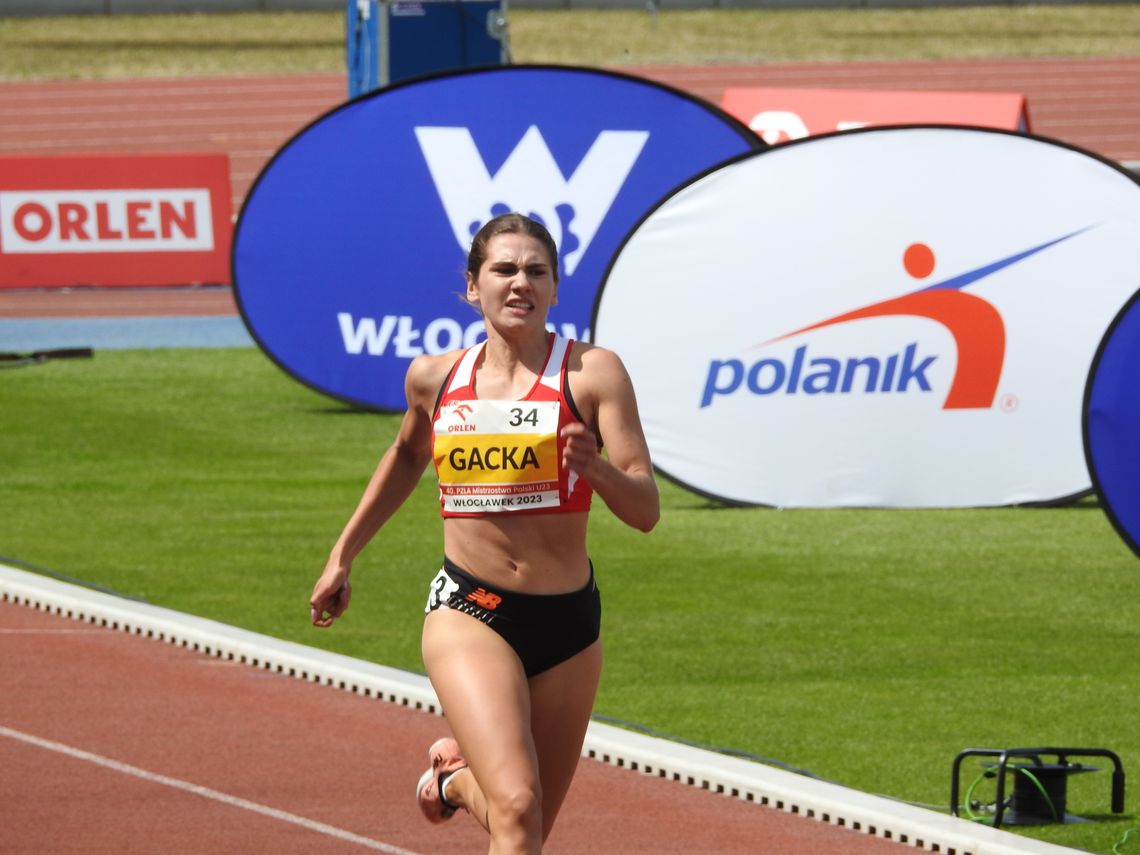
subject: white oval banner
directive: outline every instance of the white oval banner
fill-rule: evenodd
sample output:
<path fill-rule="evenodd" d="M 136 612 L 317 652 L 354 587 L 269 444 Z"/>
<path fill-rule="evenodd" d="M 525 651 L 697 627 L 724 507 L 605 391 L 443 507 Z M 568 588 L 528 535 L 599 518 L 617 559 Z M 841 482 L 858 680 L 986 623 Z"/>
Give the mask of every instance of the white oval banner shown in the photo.
<path fill-rule="evenodd" d="M 810 138 L 733 161 L 679 189 L 645 217 L 616 255 L 596 301 L 593 340 L 620 353 L 633 378 L 655 465 L 667 476 L 700 493 L 736 503 L 799 507 L 960 507 L 1058 501 L 1091 489 L 1081 433 L 1082 395 L 1093 355 L 1109 323 L 1140 284 L 1140 185 L 1126 172 L 1093 155 L 1037 137 L 964 127 L 874 128 Z"/>

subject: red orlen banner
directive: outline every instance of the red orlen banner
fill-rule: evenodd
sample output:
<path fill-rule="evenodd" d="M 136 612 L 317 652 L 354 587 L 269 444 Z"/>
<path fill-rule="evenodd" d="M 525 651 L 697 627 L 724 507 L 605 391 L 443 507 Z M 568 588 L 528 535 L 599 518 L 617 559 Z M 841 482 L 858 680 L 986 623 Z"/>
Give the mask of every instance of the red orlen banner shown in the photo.
<path fill-rule="evenodd" d="M 771 88 L 727 88 L 722 99 L 722 108 L 742 121 L 771 145 L 822 133 L 871 126 L 922 124 L 966 125 L 1029 132 L 1029 122 L 1025 96 L 1015 93 Z"/>
<path fill-rule="evenodd" d="M 90 285 L 111 286 L 173 285 L 230 282 L 229 260 L 233 227 L 228 157 L 223 154 L 168 155 L 0 156 L 0 288 Z"/>

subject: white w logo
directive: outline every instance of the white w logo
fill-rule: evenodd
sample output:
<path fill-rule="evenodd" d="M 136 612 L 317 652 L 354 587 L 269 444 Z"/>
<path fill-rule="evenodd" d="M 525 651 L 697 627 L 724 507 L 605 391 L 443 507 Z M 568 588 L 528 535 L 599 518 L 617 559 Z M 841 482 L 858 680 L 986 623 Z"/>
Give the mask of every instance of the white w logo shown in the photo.
<path fill-rule="evenodd" d="M 489 173 L 466 127 L 416 127 L 415 133 L 456 238 L 465 252 L 476 229 L 502 209 L 532 214 L 542 220 L 559 246 L 565 273 L 572 276 L 650 135 L 647 131 L 601 131 L 569 179 L 565 178 L 537 127 L 531 125 L 494 177 Z"/>

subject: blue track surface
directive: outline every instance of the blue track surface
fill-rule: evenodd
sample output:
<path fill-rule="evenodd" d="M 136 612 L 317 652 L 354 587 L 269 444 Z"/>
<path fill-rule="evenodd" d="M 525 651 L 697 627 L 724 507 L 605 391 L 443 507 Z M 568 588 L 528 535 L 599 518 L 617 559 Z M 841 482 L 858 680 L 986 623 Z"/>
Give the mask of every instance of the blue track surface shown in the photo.
<path fill-rule="evenodd" d="M 230 316 L 191 317 L 186 316 L 161 317 L 0 319 L 0 352 L 19 352 L 59 348 L 88 347 L 97 349 L 223 348 L 256 346 L 240 317 Z"/>

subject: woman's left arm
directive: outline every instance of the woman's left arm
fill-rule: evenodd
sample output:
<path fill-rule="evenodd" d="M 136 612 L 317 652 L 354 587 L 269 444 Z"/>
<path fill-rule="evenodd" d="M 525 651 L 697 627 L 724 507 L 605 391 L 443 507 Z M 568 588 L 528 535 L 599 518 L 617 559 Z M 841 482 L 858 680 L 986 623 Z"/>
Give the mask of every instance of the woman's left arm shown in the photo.
<path fill-rule="evenodd" d="M 566 440 L 564 460 L 569 467 L 586 479 L 614 514 L 625 523 L 646 533 L 656 525 L 660 516 L 659 496 L 648 448 L 641 424 L 632 383 L 623 363 L 613 352 L 597 347 L 583 348 L 574 395 L 580 405 L 592 401 L 593 419 L 607 454 L 601 455 L 596 436 L 590 428 L 580 422 L 566 426 L 561 433 Z"/>

